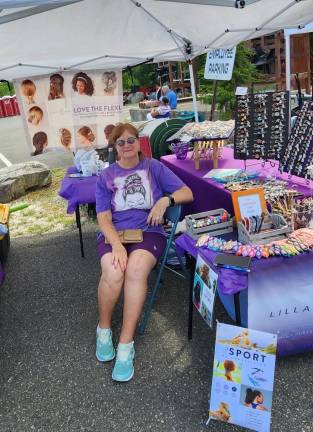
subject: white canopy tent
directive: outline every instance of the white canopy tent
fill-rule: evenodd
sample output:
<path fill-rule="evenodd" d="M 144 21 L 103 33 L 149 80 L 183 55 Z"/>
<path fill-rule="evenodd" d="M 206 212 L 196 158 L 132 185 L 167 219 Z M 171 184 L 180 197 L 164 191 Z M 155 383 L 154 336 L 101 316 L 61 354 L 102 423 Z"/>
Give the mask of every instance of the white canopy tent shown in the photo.
<path fill-rule="evenodd" d="M 66 1 L 62 0 L 0 1 L 0 41 L 0 79 L 12 79 L 47 74 L 64 70 L 84 70 L 116 68 L 120 69 L 147 61 L 187 61 L 213 48 L 226 48 L 231 47 L 243 41 L 285 28 L 302 27 L 313 20 L 313 0 L 247 0 L 244 8 L 236 8 L 239 0 L 186 0 L 182 1 L 152 0 L 82 0 Z"/>

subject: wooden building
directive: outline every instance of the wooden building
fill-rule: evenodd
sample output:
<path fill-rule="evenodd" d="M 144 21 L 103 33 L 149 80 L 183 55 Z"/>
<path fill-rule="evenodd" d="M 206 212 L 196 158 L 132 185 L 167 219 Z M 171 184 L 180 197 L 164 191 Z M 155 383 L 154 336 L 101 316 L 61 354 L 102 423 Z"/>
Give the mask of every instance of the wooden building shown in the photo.
<path fill-rule="evenodd" d="M 265 77 L 265 82 L 270 83 L 276 83 L 277 90 L 286 89 L 285 74 L 285 40 L 283 30 L 275 33 L 251 40 L 246 42 L 247 46 L 253 49 L 255 53 L 254 62 L 260 71 L 264 73 Z M 299 74 L 301 86 L 307 93 L 311 93 L 311 63 L 310 40 L 309 33 L 291 36 L 291 72 L 292 76 L 297 73 Z M 294 78 L 292 81 L 292 88 L 297 89 Z"/>

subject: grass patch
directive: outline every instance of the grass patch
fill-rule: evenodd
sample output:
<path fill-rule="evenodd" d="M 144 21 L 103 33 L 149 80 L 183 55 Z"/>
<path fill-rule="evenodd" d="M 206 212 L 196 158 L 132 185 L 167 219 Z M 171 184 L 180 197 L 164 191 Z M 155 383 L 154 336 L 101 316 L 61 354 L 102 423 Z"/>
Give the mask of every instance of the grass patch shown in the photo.
<path fill-rule="evenodd" d="M 53 232 L 72 229 L 76 229 L 75 214 L 67 215 L 67 201 L 60 197 L 58 193 L 61 183 L 66 171 L 65 168 L 52 169 L 52 183 L 48 186 L 35 190 L 31 191 L 22 197 L 10 203 L 12 206 L 24 203 L 28 204 L 28 208 L 15 212 L 10 215 L 10 235 L 12 238 L 16 237 L 38 235 L 43 235 Z M 90 222 L 88 216 L 87 211 L 83 208 L 81 212 L 81 223 L 85 224 Z"/>

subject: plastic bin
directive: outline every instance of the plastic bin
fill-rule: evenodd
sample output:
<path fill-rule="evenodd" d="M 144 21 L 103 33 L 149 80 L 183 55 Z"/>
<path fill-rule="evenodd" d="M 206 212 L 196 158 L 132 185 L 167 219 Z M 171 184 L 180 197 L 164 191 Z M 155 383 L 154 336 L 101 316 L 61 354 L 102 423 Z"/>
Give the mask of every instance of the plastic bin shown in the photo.
<path fill-rule="evenodd" d="M 0 118 L 6 117 L 5 116 L 3 106 L 2 98 L 0 98 Z"/>

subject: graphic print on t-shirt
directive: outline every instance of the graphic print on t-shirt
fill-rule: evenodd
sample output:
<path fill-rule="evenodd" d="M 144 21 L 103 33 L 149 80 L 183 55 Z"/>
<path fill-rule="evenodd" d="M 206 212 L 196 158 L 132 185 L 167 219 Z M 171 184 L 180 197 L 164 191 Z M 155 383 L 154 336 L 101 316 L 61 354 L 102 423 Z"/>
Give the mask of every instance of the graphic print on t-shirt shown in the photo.
<path fill-rule="evenodd" d="M 131 209 L 149 209 L 152 207 L 151 186 L 147 174 L 146 170 L 139 170 L 123 177 L 119 177 L 114 180 L 114 186 L 115 190 L 114 203 L 115 211 L 121 211 Z"/>

